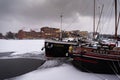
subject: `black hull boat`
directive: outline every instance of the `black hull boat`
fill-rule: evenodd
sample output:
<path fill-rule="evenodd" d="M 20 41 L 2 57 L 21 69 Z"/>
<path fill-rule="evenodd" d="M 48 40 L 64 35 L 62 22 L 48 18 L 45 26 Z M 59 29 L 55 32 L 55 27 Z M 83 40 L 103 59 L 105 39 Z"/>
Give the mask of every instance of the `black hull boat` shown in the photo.
<path fill-rule="evenodd" d="M 36 69 L 42 65 L 45 61 L 43 60 L 38 59 L 26 58 L 0 58 L 0 80 L 9 78 L 14 77 L 27 73 Z"/>
<path fill-rule="evenodd" d="M 74 46 L 78 45 L 76 43 L 68 42 L 56 41 L 50 40 L 46 40 L 45 43 L 45 53 L 47 57 L 67 57 L 66 53 L 67 55 L 69 48 L 70 45 Z"/>
<path fill-rule="evenodd" d="M 71 57 L 73 58 L 73 62 L 74 66 L 75 66 L 80 69 L 84 71 L 92 72 L 103 73 L 112 73 L 119 74 L 120 72 L 120 51 L 118 50 L 112 49 L 114 50 L 108 50 L 98 49 L 87 47 L 80 47 L 76 48 L 75 52 L 71 53 L 72 55 Z M 120 49 L 119 47 L 116 49 Z"/>

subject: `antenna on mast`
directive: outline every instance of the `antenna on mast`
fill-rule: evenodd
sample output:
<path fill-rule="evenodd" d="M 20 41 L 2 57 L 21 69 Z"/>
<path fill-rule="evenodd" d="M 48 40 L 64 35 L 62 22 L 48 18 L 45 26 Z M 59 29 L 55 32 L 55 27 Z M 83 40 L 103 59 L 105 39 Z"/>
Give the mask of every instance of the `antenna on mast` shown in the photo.
<path fill-rule="evenodd" d="M 61 12 L 60 19 L 61 17 L 60 29 L 60 39 L 62 42 L 62 22 L 63 14 Z"/>
<path fill-rule="evenodd" d="M 117 0 L 115 0 L 115 37 L 117 40 L 117 28 L 118 30 L 117 21 Z"/>
<path fill-rule="evenodd" d="M 94 10 L 93 21 L 93 40 L 95 37 L 95 0 L 94 1 Z"/>

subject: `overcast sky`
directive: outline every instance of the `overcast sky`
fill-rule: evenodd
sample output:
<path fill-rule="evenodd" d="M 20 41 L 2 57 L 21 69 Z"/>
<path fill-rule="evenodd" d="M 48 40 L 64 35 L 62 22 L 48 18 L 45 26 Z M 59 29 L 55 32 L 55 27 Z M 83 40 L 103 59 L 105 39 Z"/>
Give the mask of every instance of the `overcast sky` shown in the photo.
<path fill-rule="evenodd" d="M 9 31 L 16 32 L 21 29 L 25 30 L 29 30 L 32 29 L 38 31 L 39 31 L 41 27 L 46 26 L 57 28 L 60 28 L 60 15 L 63 14 L 63 21 L 62 30 L 73 30 L 90 31 L 88 32 L 93 31 L 93 0 L 0 0 L 0 32 L 4 33 L 4 34 Z M 99 26 L 98 31 L 102 33 L 107 33 L 114 34 L 114 0 L 96 0 L 96 27 L 98 23 L 98 19 L 100 15 L 100 13 L 102 9 L 102 5 L 104 4 L 103 12 Z M 120 10 L 119 6 L 120 4 L 120 0 L 118 0 L 118 13 Z M 118 33 L 120 34 L 120 29 L 118 29 Z"/>

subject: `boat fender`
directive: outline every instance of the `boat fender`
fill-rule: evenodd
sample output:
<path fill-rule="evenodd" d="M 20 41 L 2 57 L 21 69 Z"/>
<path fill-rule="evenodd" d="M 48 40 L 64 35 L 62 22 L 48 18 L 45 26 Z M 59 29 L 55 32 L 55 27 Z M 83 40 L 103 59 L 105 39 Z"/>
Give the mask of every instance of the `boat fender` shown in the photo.
<path fill-rule="evenodd" d="M 67 56 L 68 56 L 68 53 L 64 54 Z"/>
<path fill-rule="evenodd" d="M 73 46 L 71 45 L 70 44 L 68 52 L 71 53 L 73 52 Z"/>

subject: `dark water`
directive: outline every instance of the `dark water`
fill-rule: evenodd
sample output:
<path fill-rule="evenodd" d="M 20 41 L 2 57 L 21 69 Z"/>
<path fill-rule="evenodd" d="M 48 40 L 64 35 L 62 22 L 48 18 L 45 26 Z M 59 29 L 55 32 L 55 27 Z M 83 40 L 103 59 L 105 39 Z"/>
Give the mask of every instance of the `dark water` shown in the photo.
<path fill-rule="evenodd" d="M 0 59 L 0 80 L 13 77 L 21 75 L 34 70 L 41 66 L 45 61 L 45 60 L 36 59 L 26 58 L 9 58 L 7 59 Z"/>
<path fill-rule="evenodd" d="M 0 52 L 0 57 L 1 57 L 9 56 L 13 53 L 15 52 Z"/>

